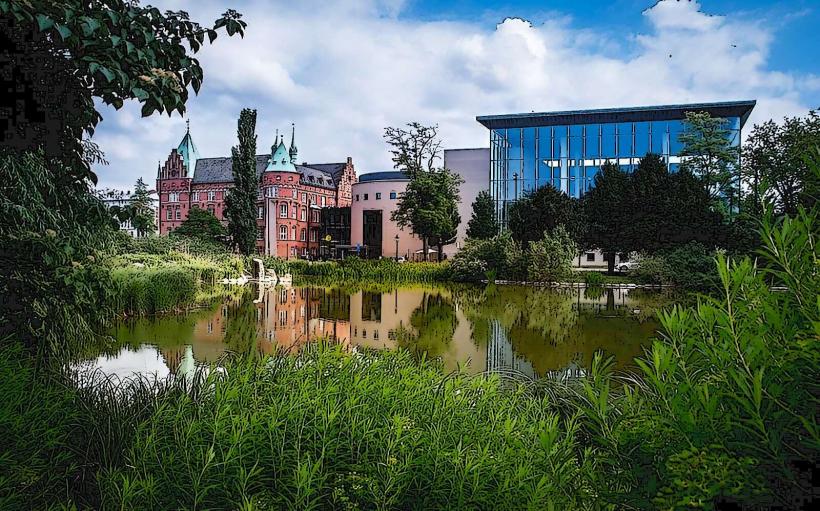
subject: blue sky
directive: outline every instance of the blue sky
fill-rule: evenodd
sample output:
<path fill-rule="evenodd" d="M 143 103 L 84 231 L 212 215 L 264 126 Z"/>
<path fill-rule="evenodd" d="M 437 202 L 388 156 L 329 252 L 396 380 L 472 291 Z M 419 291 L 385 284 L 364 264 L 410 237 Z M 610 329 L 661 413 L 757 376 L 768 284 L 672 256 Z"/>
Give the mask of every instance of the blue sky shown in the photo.
<path fill-rule="evenodd" d="M 198 55 L 206 74 L 202 91 L 187 103 L 192 133 L 202 156 L 226 156 L 235 142 L 235 121 L 242 107 L 258 109 L 259 153 L 267 152 L 278 130 L 288 132 L 295 121 L 301 162 L 335 162 L 351 156 L 359 173 L 390 169 L 391 162 L 382 138 L 383 128 L 413 121 L 439 125 L 445 147 L 486 147 L 488 136 L 474 116 L 504 113 L 746 99 L 759 101 L 750 123 L 802 114 L 820 106 L 820 29 L 820 5 L 817 1 L 705 0 L 583 0 L 480 2 L 476 0 L 303 0 L 299 2 L 271 0 L 153 0 L 160 9 L 185 9 L 193 19 L 207 22 L 231 6 L 243 12 L 249 24 L 246 39 L 221 37 Z M 164 161 L 184 134 L 185 120 L 179 116 L 139 118 L 139 105 L 132 102 L 119 111 L 102 108 L 104 119 L 95 136 L 111 164 L 97 169 L 101 185 L 129 189 L 140 175 L 153 184 L 158 161 Z"/>

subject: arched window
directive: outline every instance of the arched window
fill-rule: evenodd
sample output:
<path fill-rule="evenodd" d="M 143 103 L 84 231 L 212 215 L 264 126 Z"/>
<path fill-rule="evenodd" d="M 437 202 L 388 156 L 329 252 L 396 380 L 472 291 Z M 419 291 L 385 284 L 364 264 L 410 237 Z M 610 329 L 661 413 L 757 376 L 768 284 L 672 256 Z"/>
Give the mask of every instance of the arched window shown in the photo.
<path fill-rule="evenodd" d="M 300 234 L 300 240 L 302 241 L 306 241 L 306 229 L 304 228 L 302 228 Z"/>
<path fill-rule="evenodd" d="M 306 211 L 307 211 L 305 207 L 301 208 L 300 216 L 300 220 L 304 222 L 307 218 Z"/>
<path fill-rule="evenodd" d="M 281 203 L 280 204 L 280 217 L 283 218 L 287 218 L 288 214 L 288 207 L 287 203 L 283 202 Z"/>
<path fill-rule="evenodd" d="M 283 225 L 281 225 L 279 231 L 280 229 L 280 240 L 287 240 L 287 226 Z"/>
<path fill-rule="evenodd" d="M 290 239 L 296 240 L 297 238 L 297 228 L 298 227 L 294 226 L 292 228 L 292 238 Z"/>

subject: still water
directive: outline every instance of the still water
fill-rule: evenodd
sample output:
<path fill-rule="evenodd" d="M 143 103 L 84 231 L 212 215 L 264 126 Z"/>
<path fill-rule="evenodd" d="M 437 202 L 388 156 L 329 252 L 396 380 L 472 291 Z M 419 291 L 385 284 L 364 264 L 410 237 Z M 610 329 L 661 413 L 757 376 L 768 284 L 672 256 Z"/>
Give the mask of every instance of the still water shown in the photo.
<path fill-rule="evenodd" d="M 381 292 L 319 287 L 261 288 L 250 285 L 206 308 L 183 314 L 133 319 L 120 322 L 109 333 L 116 341 L 113 348 L 79 364 L 80 371 L 100 370 L 103 374 L 124 378 L 140 375 L 155 379 L 192 374 L 198 366 L 218 361 L 227 352 L 272 353 L 297 350 L 301 345 L 318 338 L 329 338 L 349 349 L 407 349 L 416 356 L 440 359 L 446 371 L 461 366 L 470 373 L 505 371 L 533 378 L 583 375 L 598 349 L 614 356 L 617 370 L 631 370 L 633 358 L 639 355 L 658 329 L 656 310 L 673 302 L 670 296 L 661 292 L 638 289 L 546 289 L 507 286 L 471 287 L 409 286 Z"/>

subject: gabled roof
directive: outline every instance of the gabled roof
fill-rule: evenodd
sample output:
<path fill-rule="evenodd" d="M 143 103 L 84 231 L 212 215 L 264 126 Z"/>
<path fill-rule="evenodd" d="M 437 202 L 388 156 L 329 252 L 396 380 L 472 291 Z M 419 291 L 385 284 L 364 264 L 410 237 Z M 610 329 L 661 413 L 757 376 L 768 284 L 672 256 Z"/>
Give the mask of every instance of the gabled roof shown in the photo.
<path fill-rule="evenodd" d="M 742 101 L 669 105 L 634 107 L 567 111 L 480 116 L 476 117 L 477 121 L 489 129 L 530 127 L 563 125 L 568 124 L 583 124 L 624 122 L 657 121 L 676 119 L 684 119 L 686 112 L 696 112 L 705 111 L 716 117 L 739 117 L 743 127 L 756 103 L 753 99 Z"/>
<path fill-rule="evenodd" d="M 216 158 L 201 158 L 197 160 L 192 181 L 193 184 L 224 183 L 233 182 L 232 157 L 218 157 Z M 301 181 L 309 185 L 333 189 L 336 185 L 336 181 L 330 173 L 323 171 L 315 165 L 310 164 L 306 166 L 302 165 L 294 166 L 294 171 L 301 174 Z M 258 177 L 265 171 L 270 159 L 270 154 L 256 155 L 256 172 Z"/>

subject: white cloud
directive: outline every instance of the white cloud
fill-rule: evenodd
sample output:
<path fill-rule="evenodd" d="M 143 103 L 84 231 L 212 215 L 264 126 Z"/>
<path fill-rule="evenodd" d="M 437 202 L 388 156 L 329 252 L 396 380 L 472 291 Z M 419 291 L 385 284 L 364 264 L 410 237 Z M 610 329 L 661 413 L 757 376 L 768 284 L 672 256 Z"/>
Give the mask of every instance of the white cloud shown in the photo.
<path fill-rule="evenodd" d="M 644 33 L 622 34 L 620 40 L 573 25 L 565 15 L 553 13 L 544 19 L 505 19 L 494 29 L 467 22 L 422 22 L 399 17 L 403 0 L 349 0 L 328 5 L 317 0 L 295 4 L 254 0 L 238 7 L 249 24 L 245 39 L 221 37 L 199 55 L 206 75 L 202 93 L 188 102 L 192 133 L 203 156 L 227 156 L 235 139 L 236 118 L 242 107 L 258 108 L 259 153 L 268 151 L 277 128 L 289 132 L 291 122 L 296 122 L 300 159 L 314 162 L 339 161 L 352 155 L 359 173 L 389 169 L 391 162 L 382 139 L 383 127 L 413 121 L 439 124 L 446 147 L 487 146 L 487 131 L 475 122 L 475 115 L 536 111 L 743 99 L 759 100 L 751 122 L 800 114 L 817 105 L 807 104 L 806 95 L 817 90 L 820 78 L 767 70 L 768 54 L 774 35 L 764 23 L 702 13 L 695 1 L 662 0 L 642 13 L 649 27 Z M 105 111 L 97 140 L 113 164 L 98 171 L 104 185 L 128 187 L 141 175 L 153 181 L 157 160 L 163 160 L 184 134 L 184 121 L 177 117 L 138 118 L 138 106 L 130 105 L 122 112 Z M 206 22 L 226 9 L 221 1 L 209 0 L 191 9 L 192 18 Z M 159 8 L 191 8 L 178 0 L 165 0 Z"/>

